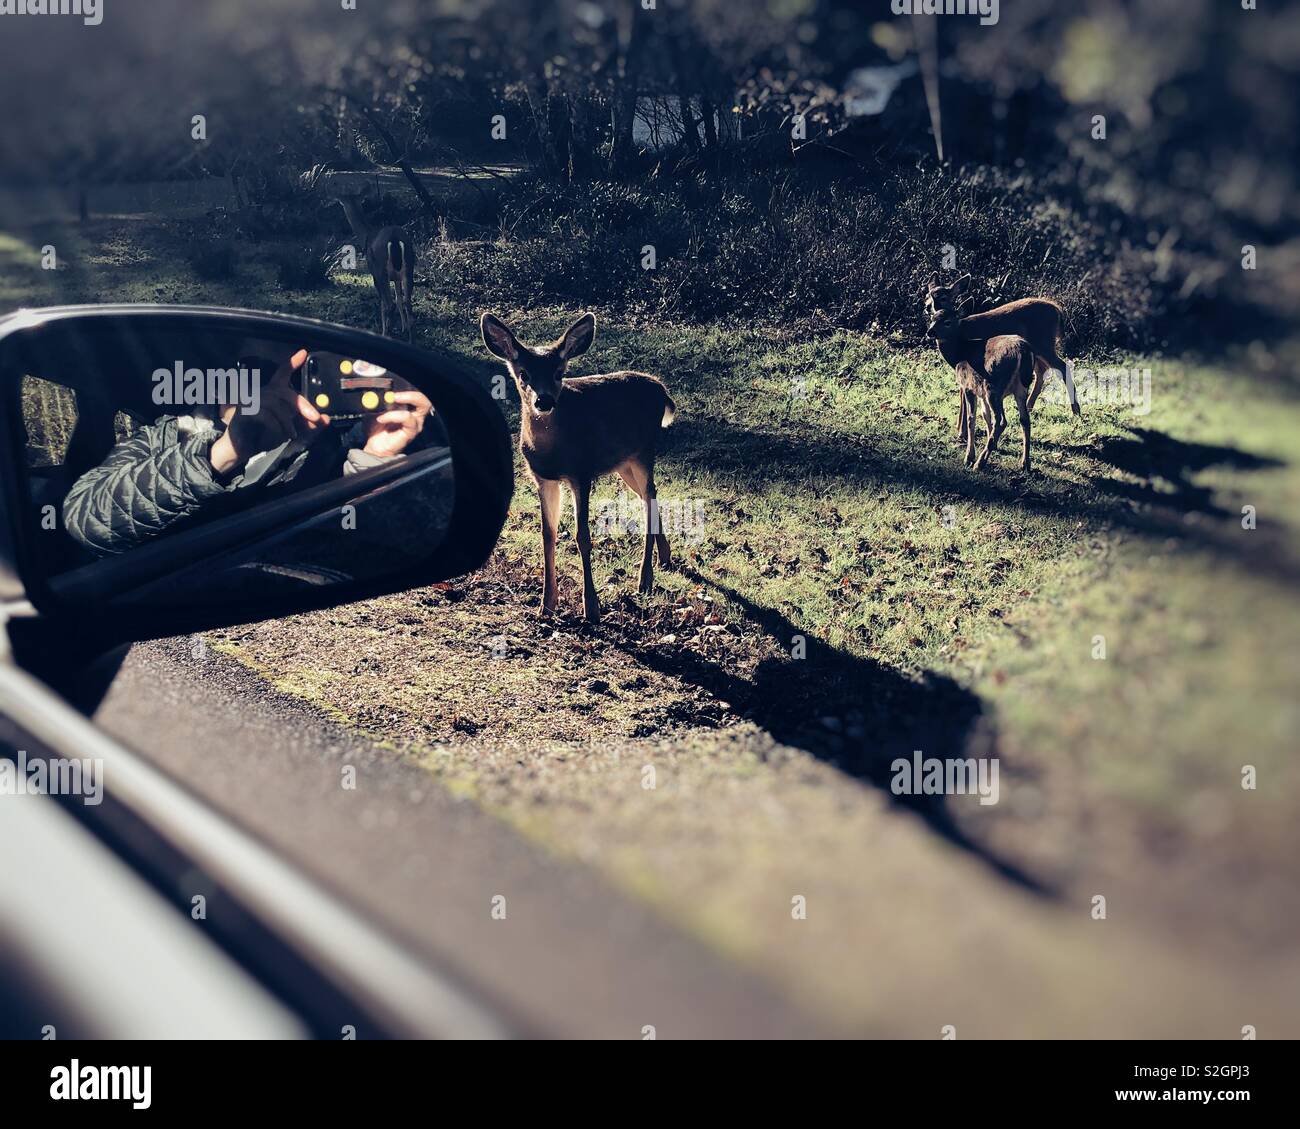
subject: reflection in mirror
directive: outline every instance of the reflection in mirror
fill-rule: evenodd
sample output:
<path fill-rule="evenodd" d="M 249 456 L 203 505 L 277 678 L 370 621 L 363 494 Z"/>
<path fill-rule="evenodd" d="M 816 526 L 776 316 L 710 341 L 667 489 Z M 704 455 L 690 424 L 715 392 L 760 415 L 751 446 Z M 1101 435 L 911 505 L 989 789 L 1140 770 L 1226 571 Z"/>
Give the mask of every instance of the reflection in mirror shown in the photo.
<path fill-rule="evenodd" d="M 200 336 L 154 335 L 132 341 L 125 357 L 87 348 L 65 372 L 52 364 L 23 378 L 20 397 L 29 492 L 42 566 L 55 593 L 68 598 L 160 603 L 271 597 L 287 587 L 316 586 L 378 576 L 420 563 L 438 548 L 450 523 L 454 492 L 448 436 L 435 406 L 412 383 L 365 358 L 313 349 L 310 342 L 280 342 L 209 332 Z"/>

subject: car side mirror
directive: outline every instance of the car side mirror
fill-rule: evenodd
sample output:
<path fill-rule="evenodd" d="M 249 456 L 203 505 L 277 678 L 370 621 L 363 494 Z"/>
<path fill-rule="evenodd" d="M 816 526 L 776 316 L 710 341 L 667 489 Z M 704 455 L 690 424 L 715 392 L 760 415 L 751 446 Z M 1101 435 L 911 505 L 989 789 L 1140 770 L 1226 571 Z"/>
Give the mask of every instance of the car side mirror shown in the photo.
<path fill-rule="evenodd" d="M 11 631 L 22 631 L 21 620 L 92 626 L 105 641 L 124 642 L 250 622 L 423 586 L 470 571 L 485 562 L 503 526 L 514 483 L 506 420 L 471 367 L 461 359 L 331 324 L 264 313 L 203 307 L 122 305 L 23 310 L 0 320 L 0 440 L 2 525 L 0 570 L 23 597 L 10 603 Z"/>

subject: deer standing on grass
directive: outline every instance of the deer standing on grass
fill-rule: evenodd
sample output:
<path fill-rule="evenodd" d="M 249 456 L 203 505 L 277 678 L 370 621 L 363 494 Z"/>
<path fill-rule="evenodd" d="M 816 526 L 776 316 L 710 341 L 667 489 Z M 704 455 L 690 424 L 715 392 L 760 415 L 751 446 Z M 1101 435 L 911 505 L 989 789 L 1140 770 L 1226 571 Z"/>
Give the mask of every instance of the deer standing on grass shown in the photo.
<path fill-rule="evenodd" d="M 1030 388 L 1035 378 L 1035 355 L 1026 338 L 1014 335 L 999 335 L 984 341 L 968 341 L 953 337 L 937 337 L 940 352 L 956 371 L 963 408 L 960 424 L 966 444 L 965 463 L 977 471 L 983 468 L 1007 425 L 1003 402 L 1007 395 L 1013 396 L 1017 406 L 1022 434 L 1021 470 L 1028 470 L 1030 463 Z M 975 423 L 977 407 L 981 410 L 986 428 L 986 440 L 980 456 L 975 456 Z"/>
<path fill-rule="evenodd" d="M 520 448 L 540 498 L 544 577 L 541 614 L 552 615 L 558 606 L 554 558 L 560 508 L 560 486 L 565 482 L 573 494 L 576 537 L 583 567 L 583 606 L 586 619 L 597 621 L 601 611 L 592 575 L 589 506 L 593 480 L 613 471 L 644 504 L 646 527 L 639 583 L 640 593 L 650 592 L 653 584 L 652 552 L 657 543 L 660 566 L 672 567 L 669 541 L 661 530 L 653 468 L 660 429 L 671 425 L 676 407 L 663 383 L 651 374 L 629 371 L 579 377 L 566 377 L 567 363 L 589 349 L 595 337 L 595 317 L 585 312 L 553 343 L 540 347 L 525 347 L 499 316 L 484 312 L 479 324 L 486 349 L 505 361 L 517 385 L 521 402 Z"/>
<path fill-rule="evenodd" d="M 927 335 L 939 339 L 941 354 L 944 350 L 944 341 L 982 342 L 999 335 L 1014 335 L 1025 339 L 1034 353 L 1034 382 L 1028 398 L 1028 406 L 1031 411 L 1050 371 L 1059 371 L 1065 383 L 1072 412 L 1076 417 L 1081 415 L 1070 365 L 1059 356 L 1062 310 L 1054 301 L 1041 298 L 1019 299 L 982 313 L 963 316 L 961 311 L 973 298 L 969 290 L 971 276 L 967 273 L 948 286 L 941 285 L 937 273 L 931 273 L 925 305 L 928 321 Z M 966 438 L 967 425 L 965 393 L 959 382 L 958 440 Z"/>
<path fill-rule="evenodd" d="M 361 205 L 367 194 L 364 190 L 352 192 L 340 190 L 335 198 L 343 210 L 360 248 L 364 253 L 380 301 L 381 333 L 387 337 L 391 312 L 395 307 L 404 336 L 411 341 L 413 320 L 412 300 L 415 257 L 413 241 L 403 227 L 395 225 L 378 227 L 366 220 Z"/>

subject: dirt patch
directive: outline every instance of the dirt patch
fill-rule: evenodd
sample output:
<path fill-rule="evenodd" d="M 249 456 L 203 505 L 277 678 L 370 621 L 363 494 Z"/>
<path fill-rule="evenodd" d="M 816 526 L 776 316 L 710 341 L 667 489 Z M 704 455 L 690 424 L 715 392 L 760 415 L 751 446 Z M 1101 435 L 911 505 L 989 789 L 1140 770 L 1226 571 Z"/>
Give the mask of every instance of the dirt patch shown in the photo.
<path fill-rule="evenodd" d="M 634 740 L 701 728 L 723 728 L 741 721 L 748 704 L 729 701 L 670 674 L 673 660 L 712 663 L 743 676 L 761 661 L 778 657 L 775 643 L 756 628 L 723 622 L 719 602 L 701 587 L 641 607 L 618 576 L 606 586 L 604 619 L 595 626 L 570 613 L 543 620 L 536 612 L 538 580 L 523 560 L 498 553 L 485 568 L 470 577 L 366 603 L 223 632 L 219 635 L 278 682 L 277 672 L 293 670 L 298 693 L 340 706 L 351 722 L 395 745 L 425 745 L 473 740 L 535 743 Z M 562 605 L 573 609 L 581 599 L 574 578 L 561 580 Z M 660 670 L 640 660 L 645 654 L 661 656 Z M 311 653 L 310 674 L 296 660 Z"/>

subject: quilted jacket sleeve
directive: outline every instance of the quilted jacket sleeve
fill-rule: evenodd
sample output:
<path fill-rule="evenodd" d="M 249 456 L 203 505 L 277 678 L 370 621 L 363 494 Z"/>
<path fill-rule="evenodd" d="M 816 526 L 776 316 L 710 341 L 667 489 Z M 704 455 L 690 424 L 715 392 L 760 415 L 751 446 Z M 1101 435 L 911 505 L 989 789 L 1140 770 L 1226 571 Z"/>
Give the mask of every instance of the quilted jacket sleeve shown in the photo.
<path fill-rule="evenodd" d="M 62 505 L 65 529 L 77 542 L 101 556 L 123 552 L 155 537 L 174 522 L 200 509 L 206 502 L 227 492 L 213 477 L 208 451 L 216 436 L 211 431 L 190 435 L 182 434 L 174 417 L 165 417 L 145 427 L 115 449 L 103 463 L 82 475 L 69 491 Z"/>

